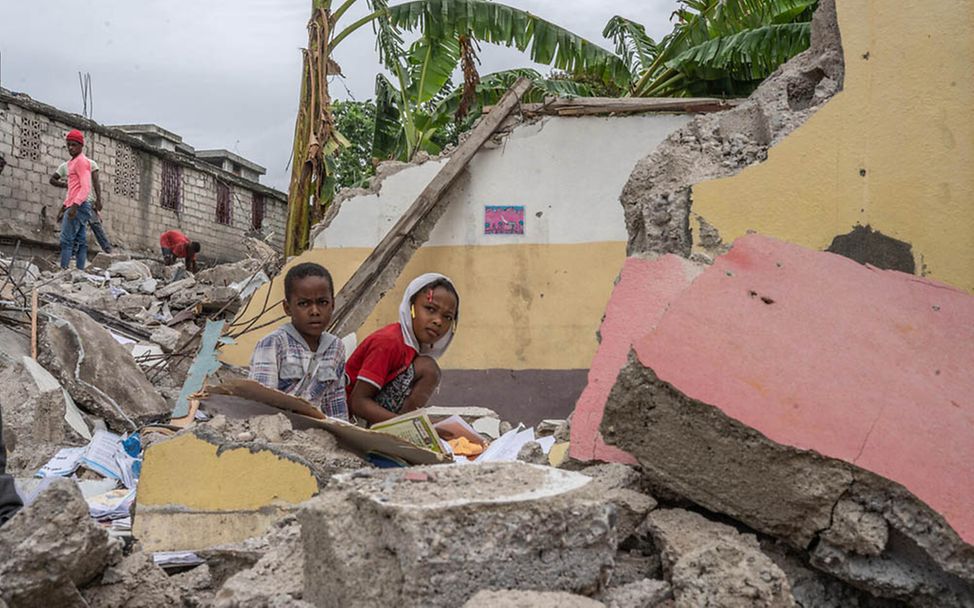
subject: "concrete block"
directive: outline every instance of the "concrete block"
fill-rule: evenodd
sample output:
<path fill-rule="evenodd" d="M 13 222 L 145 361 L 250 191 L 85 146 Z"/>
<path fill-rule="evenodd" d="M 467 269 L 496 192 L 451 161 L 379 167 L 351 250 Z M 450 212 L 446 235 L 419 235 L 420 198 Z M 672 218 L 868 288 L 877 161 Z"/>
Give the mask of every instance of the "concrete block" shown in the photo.
<path fill-rule="evenodd" d="M 145 451 L 133 532 L 147 551 L 174 550 L 195 550 L 238 541 L 261 535 L 277 519 L 317 493 L 318 483 L 309 463 L 302 458 L 274 447 L 234 442 L 221 437 L 203 426 L 152 445 Z"/>
<path fill-rule="evenodd" d="M 383 605 L 410 606 L 458 606 L 482 589 L 597 592 L 611 572 L 616 546 L 614 508 L 580 493 L 590 479 L 577 473 L 521 463 L 499 463 L 466 467 L 420 467 L 336 476 L 326 491 L 299 512 L 305 553 L 305 600 L 320 606 L 360 607 Z"/>
<path fill-rule="evenodd" d="M 141 423 L 158 419 L 166 415 L 170 408 L 149 382 L 128 351 L 114 339 L 108 331 L 84 313 L 61 306 L 49 305 L 43 309 L 52 317 L 45 322 L 39 338 L 39 362 L 53 374 L 68 391 L 81 408 L 104 419 L 112 430 L 129 432 Z"/>
<path fill-rule="evenodd" d="M 645 525 L 661 552 L 664 570 L 673 587 L 675 606 L 689 608 L 701 606 L 783 608 L 796 606 L 786 574 L 770 558 L 763 554 L 755 536 L 738 532 L 732 527 L 708 520 L 699 514 L 679 509 L 656 510 L 648 516 Z"/>
<path fill-rule="evenodd" d="M 671 585 L 665 581 L 644 578 L 609 590 L 602 596 L 607 608 L 662 608 L 673 597 Z"/>
<path fill-rule="evenodd" d="M 108 566 L 121 558 L 121 544 L 110 539 L 106 531 L 90 518 L 88 506 L 74 481 L 66 479 L 55 479 L 31 505 L 22 509 L 0 529 L 0 599 L 0 604 L 14 608 L 27 608 L 41 606 L 55 608 L 86 605 L 79 594 L 78 588 L 92 581 Z"/>
<path fill-rule="evenodd" d="M 967 606 L 974 591 L 974 514 L 968 507 L 974 500 L 974 432 L 968 420 L 974 412 L 974 377 L 954 362 L 974 360 L 974 297 L 941 284 L 892 271 L 877 270 L 836 255 L 816 252 L 754 234 L 740 239 L 672 302 L 653 332 L 638 341 L 608 400 L 601 431 L 608 442 L 635 454 L 651 481 L 712 511 L 724 513 L 802 550 L 814 543 L 813 565 L 872 593 L 920 605 Z M 837 510 L 841 500 L 857 503 Z"/>

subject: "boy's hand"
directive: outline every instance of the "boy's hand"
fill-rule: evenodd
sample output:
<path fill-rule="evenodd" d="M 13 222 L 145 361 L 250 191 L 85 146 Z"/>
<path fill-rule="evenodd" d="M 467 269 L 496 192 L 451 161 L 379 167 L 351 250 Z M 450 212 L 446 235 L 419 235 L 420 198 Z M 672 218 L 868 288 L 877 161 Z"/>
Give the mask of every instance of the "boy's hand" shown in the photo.
<path fill-rule="evenodd" d="M 94 208 L 96 212 L 100 212 L 103 208 L 102 203 L 100 198 L 97 198 L 94 203 Z"/>
<path fill-rule="evenodd" d="M 76 205 L 72 205 L 70 209 L 68 210 L 67 214 L 69 219 L 73 219 L 77 216 L 78 206 Z"/>

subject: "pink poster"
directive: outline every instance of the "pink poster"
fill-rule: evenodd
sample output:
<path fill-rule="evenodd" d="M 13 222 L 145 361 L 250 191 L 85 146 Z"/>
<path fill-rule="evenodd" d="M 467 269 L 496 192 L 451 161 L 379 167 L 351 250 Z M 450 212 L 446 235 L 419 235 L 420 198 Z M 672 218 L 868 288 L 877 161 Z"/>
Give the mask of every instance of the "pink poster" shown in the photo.
<path fill-rule="evenodd" d="M 525 206 L 485 206 L 484 234 L 489 235 L 524 235 L 524 226 Z"/>

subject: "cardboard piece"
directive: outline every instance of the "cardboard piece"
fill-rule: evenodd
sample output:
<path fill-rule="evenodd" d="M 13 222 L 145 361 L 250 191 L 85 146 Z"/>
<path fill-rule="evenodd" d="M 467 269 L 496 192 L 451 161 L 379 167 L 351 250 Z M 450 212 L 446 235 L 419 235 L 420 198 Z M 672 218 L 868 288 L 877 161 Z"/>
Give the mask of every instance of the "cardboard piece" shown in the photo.
<path fill-rule="evenodd" d="M 414 445 L 398 437 L 385 433 L 362 428 L 347 422 L 325 416 L 307 401 L 263 386 L 251 380 L 233 380 L 218 386 L 209 386 L 196 396 L 204 410 L 211 414 L 221 414 L 233 418 L 243 418 L 281 413 L 288 417 L 295 429 L 320 428 L 332 433 L 343 447 L 363 457 L 372 452 L 400 460 L 411 465 L 437 464 L 451 462 L 449 457 Z"/>

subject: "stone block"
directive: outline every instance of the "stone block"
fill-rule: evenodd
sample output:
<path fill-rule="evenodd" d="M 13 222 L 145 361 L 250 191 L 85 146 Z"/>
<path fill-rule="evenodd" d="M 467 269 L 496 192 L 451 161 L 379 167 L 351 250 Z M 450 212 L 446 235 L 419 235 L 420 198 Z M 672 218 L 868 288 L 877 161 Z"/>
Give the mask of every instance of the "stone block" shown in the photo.
<path fill-rule="evenodd" d="M 410 606 L 458 606 L 482 589 L 562 591 L 590 594 L 599 590 L 611 572 L 616 546 L 614 508 L 579 492 L 591 481 L 581 474 L 521 463 L 499 463 L 465 467 L 425 467 L 337 475 L 326 491 L 299 512 L 305 555 L 305 600 L 319 606 L 361 607 L 383 605 Z"/>
<path fill-rule="evenodd" d="M 645 578 L 638 581 L 610 589 L 602 596 L 607 608 L 661 608 L 673 598 L 671 585 L 665 581 Z"/>
<path fill-rule="evenodd" d="M 81 408 L 104 419 L 112 430 L 129 432 L 142 423 L 158 419 L 168 414 L 170 408 L 149 382 L 128 351 L 114 339 L 110 333 L 86 314 L 59 305 L 49 305 L 44 309 L 51 318 L 45 322 L 39 338 L 39 360 L 65 387 Z"/>
<path fill-rule="evenodd" d="M 54 479 L 32 504 L 22 509 L 0 529 L 0 599 L 0 603 L 11 608 L 31 608 L 39 606 L 50 608 L 85 606 L 78 589 L 99 576 L 109 565 L 118 561 L 121 556 L 121 544 L 109 538 L 108 532 L 90 518 L 88 506 L 74 481 L 66 479 Z"/>
<path fill-rule="evenodd" d="M 189 290 L 196 285 L 196 280 L 191 275 L 189 277 L 177 280 L 157 289 L 155 295 L 158 298 L 162 299 L 170 297 L 180 292 Z M 173 268 L 173 272 L 177 272 L 179 268 L 175 265 L 166 268 Z"/>
<path fill-rule="evenodd" d="M 770 558 L 763 554 L 755 535 L 741 534 L 729 526 L 711 521 L 696 513 L 679 509 L 664 509 L 655 511 L 648 516 L 645 525 L 661 552 L 664 570 L 672 585 L 676 607 L 720 606 L 724 608 L 747 608 L 754 607 L 783 608 L 795 606 L 787 576 Z"/>
<path fill-rule="evenodd" d="M 140 281 L 152 278 L 151 270 L 144 264 L 137 260 L 128 260 L 126 261 L 117 261 L 111 264 L 107 270 L 113 276 L 120 276 L 130 281 L 140 280 Z"/>

